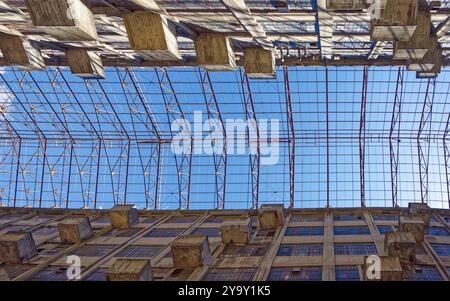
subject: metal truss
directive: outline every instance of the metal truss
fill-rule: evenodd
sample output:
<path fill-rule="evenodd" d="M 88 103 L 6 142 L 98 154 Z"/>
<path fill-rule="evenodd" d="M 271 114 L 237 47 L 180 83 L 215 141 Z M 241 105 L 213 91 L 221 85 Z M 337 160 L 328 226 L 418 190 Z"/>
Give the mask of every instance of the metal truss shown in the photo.
<path fill-rule="evenodd" d="M 391 182 L 392 204 L 393 208 L 398 206 L 398 163 L 399 153 L 400 133 L 401 111 L 401 107 L 403 95 L 403 83 L 404 69 L 399 67 L 397 77 L 395 94 L 392 113 L 391 123 L 389 137 L 390 160 L 391 170 Z"/>
<path fill-rule="evenodd" d="M 424 138 L 421 134 L 425 131 L 431 131 L 431 128 L 433 105 L 435 93 L 435 80 L 428 79 L 427 86 L 424 98 L 424 102 L 417 137 L 417 142 L 419 161 L 419 174 L 420 178 L 421 198 L 422 203 L 428 203 L 429 197 L 429 166 L 430 144 L 430 140 L 429 136 Z M 422 145 L 426 142 L 426 148 Z"/>
<path fill-rule="evenodd" d="M 368 68 L 364 67 L 363 75 L 362 90 L 361 102 L 360 121 L 359 143 L 360 173 L 360 187 L 361 203 L 361 207 L 366 207 L 365 188 L 365 152 L 366 130 L 366 104 L 367 94 L 368 72 Z"/>
<path fill-rule="evenodd" d="M 192 148 L 193 142 L 192 135 L 190 135 L 190 146 L 187 152 L 183 152 L 182 154 L 174 154 L 176 168 L 177 170 L 179 202 L 179 208 L 188 210 L 190 206 L 191 171 L 192 169 Z M 155 69 L 164 103 L 166 108 L 166 113 L 172 139 L 174 138 L 171 126 L 173 122 L 179 119 L 186 120 L 171 81 L 167 69 L 163 68 L 164 69 Z"/>
<path fill-rule="evenodd" d="M 225 209 L 226 195 L 227 162 L 228 157 L 227 138 L 225 127 L 216 97 L 211 79 L 208 71 L 198 68 L 197 70 L 207 110 L 208 118 L 210 120 L 214 120 L 219 123 L 214 125 L 219 128 L 220 126 L 223 137 L 223 142 L 222 149 L 218 152 L 213 152 L 213 157 L 215 173 L 215 205 L 216 209 Z"/>
<path fill-rule="evenodd" d="M 126 67 L 123 76 L 116 67 L 116 70 L 130 114 L 132 126 L 132 132 L 134 136 L 137 153 L 142 173 L 142 179 L 144 187 L 145 201 L 146 208 L 159 209 L 159 195 L 161 168 L 161 137 L 159 128 L 151 110 L 149 102 L 142 92 L 142 89 L 136 79 L 135 74 Z M 159 142 L 155 143 L 150 142 L 140 141 L 140 137 L 139 130 L 144 131 L 148 134 L 148 137 L 156 136 Z"/>
<path fill-rule="evenodd" d="M 289 153 L 290 151 L 289 162 L 290 192 L 290 208 L 294 208 L 295 204 L 295 168 L 296 146 L 296 136 L 295 132 L 293 112 L 291 98 L 291 94 L 288 73 L 288 68 L 284 66 L 284 81 L 286 100 L 286 111 L 288 124 L 289 128 L 288 132 L 289 142 L 288 141 L 289 147 Z"/>
<path fill-rule="evenodd" d="M 259 208 L 259 197 L 260 175 L 260 137 L 256 113 L 249 81 L 248 77 L 245 71 L 240 70 L 243 99 L 244 110 L 247 122 L 254 121 L 253 125 L 254 129 L 248 129 L 248 144 L 250 164 L 250 176 L 252 199 L 252 208 Z M 250 131 L 256 132 L 256 139 L 251 137 Z"/>

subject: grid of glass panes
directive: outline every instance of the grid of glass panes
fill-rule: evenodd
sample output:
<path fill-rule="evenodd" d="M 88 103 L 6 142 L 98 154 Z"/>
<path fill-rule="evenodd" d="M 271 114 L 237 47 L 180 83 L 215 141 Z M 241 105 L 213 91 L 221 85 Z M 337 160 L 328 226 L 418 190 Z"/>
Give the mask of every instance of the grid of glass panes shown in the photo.
<path fill-rule="evenodd" d="M 163 248 L 163 246 L 149 246 L 137 245 L 133 245 L 127 247 L 121 251 L 115 256 L 118 257 L 139 258 L 150 258 Z"/>
<path fill-rule="evenodd" d="M 419 269 L 417 269 L 414 271 L 408 270 L 404 270 L 402 275 L 403 275 L 404 280 L 415 281 L 438 281 L 443 280 L 442 276 L 439 272 L 436 267 L 432 266 L 426 266 L 422 265 Z"/>
<path fill-rule="evenodd" d="M 334 246 L 334 254 L 337 255 L 376 255 L 377 253 L 376 247 L 375 247 L 374 243 L 335 243 Z"/>
<path fill-rule="evenodd" d="M 68 269 L 61 267 L 62 268 L 54 267 L 48 267 L 38 272 L 27 280 L 30 281 L 68 281 L 66 270 Z"/>
<path fill-rule="evenodd" d="M 220 256 L 221 257 L 225 257 L 246 256 L 264 256 L 268 248 L 268 246 L 262 245 L 227 245 L 224 249 Z"/>
<path fill-rule="evenodd" d="M 378 230 L 380 234 L 391 233 L 389 232 L 394 232 L 394 230 L 392 226 L 388 225 L 377 225 Z"/>
<path fill-rule="evenodd" d="M 254 276 L 256 272 L 256 268 L 223 268 L 219 269 L 213 268 L 208 270 L 205 274 L 202 279 L 204 281 L 251 281 Z"/>
<path fill-rule="evenodd" d="M 360 281 L 360 278 L 358 266 L 336 266 L 335 269 L 335 273 L 336 281 Z"/>
<path fill-rule="evenodd" d="M 175 237 L 182 233 L 185 230 L 182 228 L 158 228 L 151 230 L 151 231 L 144 235 L 144 237 Z"/>
<path fill-rule="evenodd" d="M 139 232 L 143 228 L 133 228 L 129 229 L 114 229 L 111 231 L 103 235 L 105 237 L 131 237 Z"/>
<path fill-rule="evenodd" d="M 216 237 L 220 236 L 221 233 L 219 228 L 199 228 L 194 230 L 193 234 L 202 234 L 206 235 L 210 237 Z"/>
<path fill-rule="evenodd" d="M 277 268 L 272 268 L 268 277 L 269 281 L 322 281 L 322 267 L 275 267 Z"/>
<path fill-rule="evenodd" d="M 286 245 L 281 245 L 278 250 L 277 256 L 322 256 L 323 254 L 323 244 L 284 244 Z"/>
<path fill-rule="evenodd" d="M 324 216 L 322 215 L 300 215 L 296 214 L 291 217 L 290 222 L 323 222 L 324 220 Z"/>
<path fill-rule="evenodd" d="M 172 217 L 164 223 L 191 223 L 195 221 L 198 217 L 199 216 L 176 216 Z"/>
<path fill-rule="evenodd" d="M 448 236 L 450 235 L 446 228 L 442 227 L 432 227 L 428 228 L 428 235 L 437 236 Z"/>
<path fill-rule="evenodd" d="M 334 235 L 370 235 L 370 231 L 368 227 L 366 226 L 335 226 L 334 229 Z"/>
<path fill-rule="evenodd" d="M 438 256 L 449 256 L 450 258 L 450 244 L 442 244 L 432 243 L 431 245 L 434 250 Z"/>
<path fill-rule="evenodd" d="M 363 215 L 355 214 L 337 214 L 333 215 L 333 220 L 336 221 L 350 221 L 365 220 Z"/>
<path fill-rule="evenodd" d="M 33 231 L 32 232 L 33 236 L 43 236 L 52 235 L 58 233 L 58 227 L 54 226 L 43 226 L 45 227 L 41 227 Z"/>
<path fill-rule="evenodd" d="M 396 221 L 398 220 L 398 216 L 397 215 L 387 214 L 377 214 L 372 216 L 375 221 Z"/>
<path fill-rule="evenodd" d="M 73 252 L 73 255 L 84 256 L 91 256 L 95 257 L 99 256 L 103 256 L 107 254 L 113 250 L 116 246 L 117 245 L 109 245 L 103 244 L 101 245 L 85 245 L 77 249 Z"/>
<path fill-rule="evenodd" d="M 324 232 L 324 231 L 323 227 L 288 227 L 285 232 L 285 236 L 323 236 Z"/>
<path fill-rule="evenodd" d="M 89 281 L 106 281 L 107 279 L 106 275 L 108 271 L 108 269 L 104 268 L 100 268 L 96 270 L 84 280 Z"/>

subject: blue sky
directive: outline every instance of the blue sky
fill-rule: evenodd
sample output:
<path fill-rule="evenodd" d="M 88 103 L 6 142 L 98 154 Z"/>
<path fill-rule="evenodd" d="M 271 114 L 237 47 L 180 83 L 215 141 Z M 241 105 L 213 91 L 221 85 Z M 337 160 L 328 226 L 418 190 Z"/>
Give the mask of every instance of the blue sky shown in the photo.
<path fill-rule="evenodd" d="M 125 186 L 127 203 L 135 203 L 140 208 L 153 205 L 154 189 L 150 184 L 156 171 L 152 156 L 155 145 L 148 142 L 157 138 L 170 139 L 169 125 L 163 98 L 155 69 L 130 68 L 127 74 L 124 69 L 106 68 L 106 80 L 84 82 L 64 68 L 61 74 L 55 69 L 27 74 L 19 70 L 5 69 L 2 78 L 1 100 L 6 104 L 5 116 L 21 139 L 21 161 L 17 162 L 19 141 L 13 131 L 13 140 L 8 133 L 8 125 L 2 116 L 0 159 L 0 195 L 2 204 L 12 205 L 15 194 L 17 206 L 32 205 L 48 207 L 59 205 L 77 208 L 84 206 L 107 208 L 125 199 Z M 326 68 L 322 67 L 291 67 L 289 71 L 291 98 L 296 139 L 295 207 L 325 207 L 327 202 Z M 335 207 L 360 206 L 360 175 L 359 138 L 363 72 L 363 67 L 328 67 L 329 151 L 329 170 L 330 206 Z M 374 207 L 392 206 L 390 150 L 389 139 L 398 67 L 369 67 L 368 72 L 366 111 L 365 175 L 366 205 Z M 398 202 L 405 207 L 408 202 L 421 200 L 417 138 L 428 81 L 415 79 L 415 73 L 404 71 L 404 79 L 399 127 L 400 141 L 399 145 Z M 448 203 L 443 137 L 450 109 L 448 102 L 450 73 L 445 69 L 436 81 L 434 92 L 429 88 L 429 96 L 434 95 L 430 118 L 425 122 L 420 142 L 428 160 L 428 200 L 431 207 L 448 208 Z M 285 103 L 286 99 L 283 70 L 279 69 L 275 80 L 249 80 L 257 119 L 280 119 L 280 138 L 287 138 L 289 130 Z M 289 207 L 289 148 L 287 143 L 281 143 L 279 164 L 261 167 L 259 203 L 283 203 Z M 207 113 L 197 68 L 170 68 L 168 73 L 185 118 L 192 121 L 194 111 L 202 111 L 206 121 Z M 209 72 L 223 120 L 245 118 L 240 70 L 236 72 Z M 215 182 L 213 157 L 206 155 L 192 157 L 190 209 L 210 209 L 215 207 Z M 251 186 L 249 176 L 249 155 L 229 155 L 227 170 L 226 209 L 247 208 L 251 206 Z M 161 177 L 158 204 L 159 209 L 178 209 L 179 205 L 176 167 L 169 143 L 161 148 Z M 150 110 L 159 130 L 157 135 L 149 118 Z M 72 148 L 68 133 L 77 141 Z M 119 77 L 125 81 L 124 88 L 120 83 Z M 98 137 L 104 138 L 99 146 Z"/>

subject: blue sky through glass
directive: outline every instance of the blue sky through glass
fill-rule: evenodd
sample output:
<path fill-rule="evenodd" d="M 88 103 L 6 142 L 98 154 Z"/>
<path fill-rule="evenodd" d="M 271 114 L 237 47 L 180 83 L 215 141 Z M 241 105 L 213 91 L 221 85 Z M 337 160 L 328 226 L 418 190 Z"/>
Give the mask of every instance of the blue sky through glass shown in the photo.
<path fill-rule="evenodd" d="M 4 105 L 0 133 L 2 140 L 0 151 L 0 202 L 9 205 L 24 206 L 44 206 L 107 208 L 125 199 L 141 208 L 153 207 L 155 189 L 152 184 L 156 172 L 154 152 L 157 138 L 170 142 L 171 136 L 166 108 L 156 72 L 162 73 L 161 69 L 137 68 L 124 69 L 106 68 L 106 80 L 90 80 L 85 82 L 65 69 L 50 68 L 43 72 L 34 71 L 30 73 L 15 69 L 5 69 L 2 75 L 0 98 Z M 449 208 L 443 139 L 450 110 L 448 103 L 450 75 L 447 69 L 437 78 L 436 83 L 416 79 L 414 74 L 404 70 L 399 119 L 392 141 L 398 142 L 398 202 L 402 207 L 423 197 L 420 182 L 418 137 L 420 121 L 425 120 L 419 141 L 428 163 L 428 202 L 432 207 Z M 296 140 L 295 181 L 295 208 L 325 207 L 327 203 L 327 72 L 325 66 L 289 68 L 289 83 Z M 356 207 L 361 205 L 360 176 L 360 131 L 363 67 L 328 67 L 329 202 L 332 207 Z M 392 207 L 390 132 L 399 67 L 369 67 L 366 106 L 365 173 L 366 205 L 373 207 Z M 289 207 L 289 124 L 287 120 L 285 84 L 283 70 L 278 68 L 276 79 L 249 81 L 257 119 L 280 120 L 280 155 L 278 164 L 260 167 L 259 203 L 282 203 Z M 169 68 L 167 72 L 185 118 L 191 122 L 195 111 L 201 111 L 206 122 L 207 112 L 198 68 Z M 211 80 L 223 120 L 232 119 L 245 119 L 243 100 L 247 95 L 241 81 L 241 71 L 233 72 L 210 72 Z M 228 155 L 225 209 L 248 208 L 252 206 L 249 155 Z M 204 154 L 192 156 L 190 209 L 215 209 L 215 174 L 213 156 Z M 161 147 L 161 167 L 157 209 L 176 209 L 180 206 L 177 170 L 169 142 Z M 432 104 L 431 115 L 424 105 L 427 88 Z"/>

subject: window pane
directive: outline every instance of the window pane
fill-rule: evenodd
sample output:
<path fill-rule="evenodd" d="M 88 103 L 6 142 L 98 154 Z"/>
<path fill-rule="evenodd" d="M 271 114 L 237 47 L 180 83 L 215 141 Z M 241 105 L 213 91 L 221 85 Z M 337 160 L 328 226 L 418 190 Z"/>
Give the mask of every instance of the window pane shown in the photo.
<path fill-rule="evenodd" d="M 321 244 L 294 244 L 290 245 L 281 245 L 278 251 L 277 256 L 319 256 L 323 255 L 323 245 Z"/>
<path fill-rule="evenodd" d="M 336 280 L 339 281 L 360 281 L 360 278 L 358 266 L 336 266 L 335 269 Z"/>
<path fill-rule="evenodd" d="M 282 268 L 272 268 L 269 275 L 268 280 L 271 281 L 322 281 L 322 267 L 284 267 Z"/>
<path fill-rule="evenodd" d="M 324 232 L 323 227 L 290 227 L 286 229 L 285 237 L 286 236 L 323 236 Z"/>
<path fill-rule="evenodd" d="M 225 269 L 213 269 L 208 270 L 202 279 L 204 281 L 251 281 L 253 277 L 256 272 L 256 268 L 247 268 Z"/>
<path fill-rule="evenodd" d="M 335 243 L 334 246 L 334 251 L 335 255 L 376 255 L 377 251 L 375 245 L 372 243 Z"/>
<path fill-rule="evenodd" d="M 370 235 L 370 231 L 368 227 L 360 226 L 362 227 L 334 227 L 334 235 Z"/>

